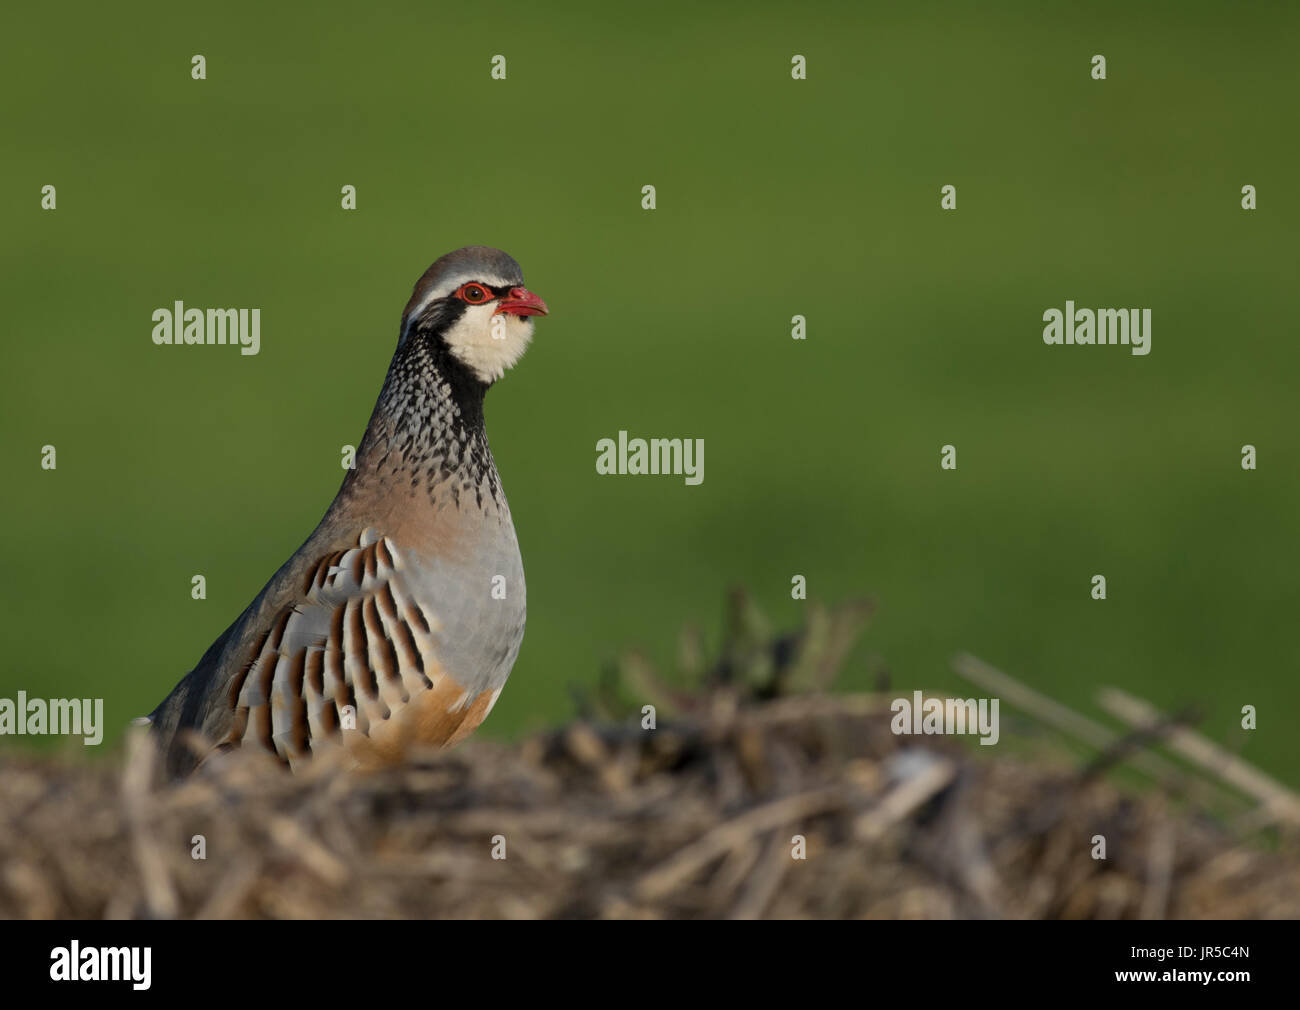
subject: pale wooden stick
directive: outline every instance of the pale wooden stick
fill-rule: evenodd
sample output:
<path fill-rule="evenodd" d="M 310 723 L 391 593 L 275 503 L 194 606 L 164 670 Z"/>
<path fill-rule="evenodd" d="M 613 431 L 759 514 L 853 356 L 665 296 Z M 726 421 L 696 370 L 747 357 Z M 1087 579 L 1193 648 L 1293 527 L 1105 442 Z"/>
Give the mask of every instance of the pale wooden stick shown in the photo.
<path fill-rule="evenodd" d="M 1161 816 L 1153 826 L 1148 846 L 1147 875 L 1147 885 L 1143 892 L 1139 914 L 1139 918 L 1146 920 L 1161 920 L 1167 918 L 1175 861 L 1176 836 L 1171 822 L 1165 813 L 1165 805 L 1163 797 L 1156 801 L 1155 810 Z"/>
<path fill-rule="evenodd" d="M 172 882 L 167 859 L 153 829 L 151 783 L 153 779 L 156 744 L 147 729 L 133 728 L 126 736 L 127 757 L 123 769 L 121 786 L 124 808 L 130 831 L 134 855 L 140 874 L 144 895 L 150 914 L 156 918 L 174 918 L 178 911 L 178 899 Z"/>
<path fill-rule="evenodd" d="M 654 900 L 667 894 L 712 860 L 754 836 L 792 822 L 843 806 L 848 796 L 846 789 L 839 784 L 815 789 L 780 799 L 752 809 L 718 826 L 677 852 L 642 876 L 635 888 L 637 896 L 643 900 Z"/>
<path fill-rule="evenodd" d="M 858 816 L 854 825 L 854 837 L 861 840 L 875 840 L 882 836 L 889 828 L 909 815 L 950 783 L 957 770 L 947 761 L 935 760 L 919 773 L 897 784 L 886 793 L 873 808 Z"/>
<path fill-rule="evenodd" d="M 1243 793 L 1262 802 L 1267 811 L 1294 824 L 1300 824 L 1300 798 L 1284 785 L 1247 762 L 1194 731 L 1184 727 L 1171 727 L 1166 738 L 1166 745 L 1179 755 Z M 1119 689 L 1102 687 L 1098 693 L 1098 702 L 1109 713 L 1135 727 L 1146 728 L 1161 722 L 1163 718 L 1160 712 L 1146 702 Z"/>
<path fill-rule="evenodd" d="M 1074 736 L 1100 751 L 1106 750 L 1118 740 L 1118 735 L 1104 726 L 1041 694 L 1024 684 L 972 655 L 962 653 L 953 658 L 952 667 L 957 674 L 1053 727 Z M 1181 776 L 1173 765 L 1148 751 L 1137 751 L 1124 758 L 1153 779 L 1167 783 L 1176 782 Z"/>

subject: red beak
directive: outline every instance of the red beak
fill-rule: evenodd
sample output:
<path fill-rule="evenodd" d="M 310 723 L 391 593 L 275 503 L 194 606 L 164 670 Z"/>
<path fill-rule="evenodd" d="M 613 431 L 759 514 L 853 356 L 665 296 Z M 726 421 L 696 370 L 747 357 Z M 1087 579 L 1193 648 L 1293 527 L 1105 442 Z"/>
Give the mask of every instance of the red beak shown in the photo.
<path fill-rule="evenodd" d="M 548 307 L 543 299 L 523 287 L 516 287 L 509 290 L 509 296 L 501 299 L 494 314 L 509 313 L 523 316 L 544 315 L 548 314 Z"/>

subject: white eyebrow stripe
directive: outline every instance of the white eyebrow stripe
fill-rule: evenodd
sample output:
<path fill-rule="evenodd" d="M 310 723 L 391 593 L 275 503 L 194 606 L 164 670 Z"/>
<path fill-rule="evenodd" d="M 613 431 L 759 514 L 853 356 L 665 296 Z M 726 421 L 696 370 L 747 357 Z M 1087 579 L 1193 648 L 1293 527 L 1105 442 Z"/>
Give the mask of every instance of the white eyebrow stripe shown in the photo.
<path fill-rule="evenodd" d="M 522 282 L 514 282 L 500 277 L 500 275 L 486 274 L 482 270 L 455 274 L 430 290 L 418 304 L 408 313 L 407 326 L 417 319 L 431 303 L 451 294 L 463 284 L 470 281 L 478 281 L 495 289 L 522 286 Z"/>

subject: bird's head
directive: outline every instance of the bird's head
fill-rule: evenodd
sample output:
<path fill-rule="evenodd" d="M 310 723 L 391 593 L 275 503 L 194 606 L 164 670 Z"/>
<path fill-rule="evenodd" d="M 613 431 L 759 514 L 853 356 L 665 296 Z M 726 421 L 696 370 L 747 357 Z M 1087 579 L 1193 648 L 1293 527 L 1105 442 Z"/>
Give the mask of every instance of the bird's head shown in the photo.
<path fill-rule="evenodd" d="M 418 281 L 402 316 L 400 345 L 418 333 L 440 343 L 484 384 L 491 384 L 520 359 L 532 337 L 533 316 L 548 314 L 547 304 L 524 286 L 521 268 L 513 258 L 496 248 L 470 245 L 447 254 L 435 261 Z"/>

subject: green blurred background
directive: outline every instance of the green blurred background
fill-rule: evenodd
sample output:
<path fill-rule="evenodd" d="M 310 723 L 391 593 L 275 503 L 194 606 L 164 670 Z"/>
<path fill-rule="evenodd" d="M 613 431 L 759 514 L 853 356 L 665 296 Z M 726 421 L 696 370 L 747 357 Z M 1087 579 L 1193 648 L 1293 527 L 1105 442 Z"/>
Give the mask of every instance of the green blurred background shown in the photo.
<path fill-rule="evenodd" d="M 474 242 L 506 248 L 552 308 L 525 360 L 488 394 L 488 426 L 526 557 L 530 618 L 520 661 L 484 733 L 511 735 L 570 715 L 569 682 L 588 682 L 626 645 L 668 661 L 680 623 L 694 621 L 717 643 L 725 587 L 746 584 L 782 625 L 800 621 L 789 578 L 801 572 L 819 600 L 873 593 L 881 609 L 844 679 L 864 688 L 879 654 L 900 688 L 969 688 L 948 672 L 949 656 L 966 649 L 1087 713 L 1098 684 L 1118 685 L 1165 707 L 1199 703 L 1209 734 L 1298 785 L 1297 748 L 1297 340 L 1297 5 L 1058 5 L 659 4 L 618 14 L 605 5 L 221 5 L 198 13 L 164 2 L 125 8 L 80 3 L 3 15 L 3 266 L 7 333 L 0 403 L 4 483 L 1 695 L 104 696 L 110 735 L 158 702 L 309 533 L 338 487 L 340 446 L 358 441 L 386 370 L 410 286 L 438 254 Z M 189 306 L 262 308 L 262 352 L 153 346 L 151 312 L 180 298 Z M 1151 307 L 1154 351 L 1145 358 L 1118 347 L 1045 347 L 1041 314 L 1069 298 L 1084 307 Z M 595 443 L 618 433 L 705 438 L 705 480 L 595 475 Z M 1240 741 L 1241 705 L 1257 705 L 1260 729 Z M 957 445 L 959 470 L 939 469 L 942 444 Z M 1240 469 L 1242 444 L 1258 446 L 1259 470 Z M 1092 574 L 1108 576 L 1109 599 L 1090 599 Z M 808 340 L 789 339 L 793 314 L 807 315 Z M 957 186 L 958 210 L 940 211 L 942 185 Z M 790 79 L 792 54 L 808 57 L 808 80 Z M 1240 209 L 1242 185 L 1258 187 L 1258 211 Z M 208 577 L 207 601 L 190 599 L 192 574 Z M 1107 56 L 1108 80 L 1090 79 L 1092 54 Z M 58 471 L 38 466 L 45 443 L 57 445 Z M 39 209 L 44 184 L 57 185 L 58 210 Z M 643 184 L 658 187 L 658 210 L 640 209 Z M 340 209 L 342 185 L 357 186 L 358 210 Z M 488 74 L 495 53 L 508 57 L 507 81 Z M 207 80 L 190 79 L 194 53 L 207 57 Z"/>

